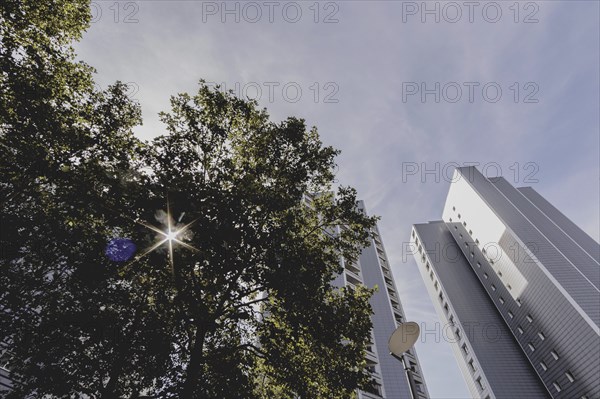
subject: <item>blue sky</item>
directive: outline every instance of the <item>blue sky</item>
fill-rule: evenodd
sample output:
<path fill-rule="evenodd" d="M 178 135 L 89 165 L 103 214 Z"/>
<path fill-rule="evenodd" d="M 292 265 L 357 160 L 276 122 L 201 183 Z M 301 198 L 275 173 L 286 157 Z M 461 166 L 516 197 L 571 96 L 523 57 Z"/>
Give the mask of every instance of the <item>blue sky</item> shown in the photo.
<path fill-rule="evenodd" d="M 599 237 L 599 113 L 600 61 L 599 2 L 589 1 L 475 2 L 471 10 L 461 2 L 426 2 L 427 13 L 420 2 L 385 1 L 291 2 L 234 2 L 168 1 L 93 1 L 94 23 L 77 47 L 80 58 L 97 68 L 97 82 L 101 87 L 118 80 L 131 83 L 131 95 L 142 104 L 144 124 L 135 131 L 142 138 L 149 139 L 165 132 L 156 113 L 169 108 L 169 96 L 183 91 L 195 92 L 199 78 L 219 83 L 259 101 L 276 121 L 291 115 L 305 118 L 308 124 L 317 126 L 325 143 L 343 150 L 339 160 L 339 182 L 356 187 L 371 213 L 381 215 L 380 227 L 408 318 L 433 326 L 437 319 L 412 257 L 404 262 L 402 251 L 412 224 L 440 219 L 453 164 L 478 163 L 490 177 L 500 173 L 516 186 L 531 185 L 597 241 Z M 432 398 L 464 398 L 469 396 L 448 344 L 429 338 L 416 346 Z"/>

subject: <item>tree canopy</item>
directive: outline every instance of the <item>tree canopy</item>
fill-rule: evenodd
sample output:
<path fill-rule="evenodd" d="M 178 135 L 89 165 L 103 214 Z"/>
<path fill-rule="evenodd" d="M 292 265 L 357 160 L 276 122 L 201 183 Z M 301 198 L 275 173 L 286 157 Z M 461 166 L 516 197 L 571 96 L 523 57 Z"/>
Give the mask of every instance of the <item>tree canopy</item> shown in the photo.
<path fill-rule="evenodd" d="M 0 355 L 15 380 L 15 389 L 6 397 L 175 398 L 346 398 L 370 382 L 365 366 L 366 346 L 370 336 L 369 288 L 339 289 L 331 283 L 342 270 L 340 260 L 355 262 L 376 220 L 357 210 L 355 190 L 349 187 L 334 189 L 336 149 L 323 145 L 315 128 L 308 129 L 302 119 L 292 117 L 276 124 L 257 104 L 200 83 L 197 93 L 172 96 L 170 111 L 160 114 L 167 132 L 148 143 L 135 138 L 133 128 L 141 123 L 140 105 L 126 96 L 127 87 L 118 81 L 103 92 L 93 88 L 93 68 L 76 61 L 71 42 L 80 38 L 90 20 L 88 1 L 58 0 L 47 1 L 9 0 L 0 5 L 0 64 L 0 197 L 2 201 L 0 235 L 0 338 L 9 348 Z"/>

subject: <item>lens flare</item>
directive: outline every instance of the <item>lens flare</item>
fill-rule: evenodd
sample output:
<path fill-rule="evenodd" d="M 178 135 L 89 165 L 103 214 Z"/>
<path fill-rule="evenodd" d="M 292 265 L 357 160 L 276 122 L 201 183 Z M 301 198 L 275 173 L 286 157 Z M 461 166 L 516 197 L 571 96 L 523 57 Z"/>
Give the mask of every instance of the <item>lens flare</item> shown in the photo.
<path fill-rule="evenodd" d="M 176 240 L 179 233 L 178 231 L 170 231 L 165 234 L 166 239 L 170 241 Z"/>

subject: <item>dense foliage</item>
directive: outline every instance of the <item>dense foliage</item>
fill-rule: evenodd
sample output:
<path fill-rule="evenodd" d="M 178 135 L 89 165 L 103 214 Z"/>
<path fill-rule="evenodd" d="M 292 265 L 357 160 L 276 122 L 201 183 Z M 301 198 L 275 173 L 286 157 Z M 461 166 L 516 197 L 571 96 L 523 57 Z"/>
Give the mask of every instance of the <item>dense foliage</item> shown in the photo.
<path fill-rule="evenodd" d="M 355 190 L 343 187 L 332 193 L 336 150 L 323 145 L 315 128 L 307 130 L 303 120 L 292 118 L 276 124 L 254 102 L 242 100 L 201 83 L 197 93 L 173 96 L 171 111 L 161 114 L 167 133 L 148 143 L 134 137 L 133 128 L 141 123 L 140 106 L 126 96 L 127 87 L 118 82 L 103 92 L 93 89 L 93 68 L 75 61 L 71 43 L 80 38 L 90 19 L 87 0 L 5 0 L 0 6 L 0 197 L 2 201 L 0 235 L 0 338 L 9 349 L 0 354 L 0 364 L 6 364 L 15 380 L 15 390 L 7 397 L 169 398 L 351 398 L 357 387 L 370 383 L 363 359 L 371 328 L 368 288 L 336 289 L 331 282 L 340 269 L 340 258 L 355 262 L 375 220 L 357 211 Z M 108 256 L 107 245 L 123 237 L 138 248 L 134 257 Z M 319 193 L 308 206 L 303 200 L 306 193 Z M 162 232 L 174 231 L 169 240 Z M 336 233 L 333 226 L 346 226 Z"/>

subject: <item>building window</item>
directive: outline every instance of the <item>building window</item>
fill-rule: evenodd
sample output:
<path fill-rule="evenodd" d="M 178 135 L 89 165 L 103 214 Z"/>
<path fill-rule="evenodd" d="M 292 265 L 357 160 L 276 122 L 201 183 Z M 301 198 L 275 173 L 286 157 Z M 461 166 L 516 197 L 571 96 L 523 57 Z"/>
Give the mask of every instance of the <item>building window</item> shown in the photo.
<path fill-rule="evenodd" d="M 477 268 L 478 266 L 480 269 L 481 265 L 481 264 L 478 260 L 477 264 Z"/>
<path fill-rule="evenodd" d="M 413 229 L 412 233 L 412 237 L 415 238 L 415 232 Z"/>
<path fill-rule="evenodd" d="M 411 361 L 409 361 L 409 363 L 411 371 L 416 372 L 417 372 L 417 364 Z"/>
<path fill-rule="evenodd" d="M 541 360 L 540 365 L 544 371 L 547 371 L 548 368 L 545 362 L 543 360 L 542 362 Z"/>
<path fill-rule="evenodd" d="M 453 221 L 452 218 L 449 218 L 449 221 L 452 222 Z"/>
<path fill-rule="evenodd" d="M 419 382 L 415 381 L 415 386 L 417 391 L 420 392 L 424 393 L 423 385 Z"/>
<path fill-rule="evenodd" d="M 567 371 L 565 374 L 565 375 L 570 382 L 572 383 L 576 380 L 575 379 L 573 375 L 570 371 Z"/>
<path fill-rule="evenodd" d="M 503 275 L 501 271 L 499 269 L 498 272 L 499 277 L 502 277 Z"/>
<path fill-rule="evenodd" d="M 462 348 L 463 351 L 465 355 L 468 355 L 469 353 L 468 347 L 467 347 L 466 343 L 463 343 Z"/>
<path fill-rule="evenodd" d="M 426 264 L 426 270 L 429 271 L 430 270 L 430 266 L 428 262 Z"/>
<path fill-rule="evenodd" d="M 545 340 L 545 336 L 542 332 L 538 332 L 538 336 L 542 341 Z"/>
<path fill-rule="evenodd" d="M 520 307 L 522 304 L 521 300 L 522 299 L 518 298 L 516 300 L 517 305 Z"/>
<path fill-rule="evenodd" d="M 481 377 L 478 377 L 476 380 L 478 386 L 480 390 L 484 390 L 484 386 L 482 382 Z"/>
<path fill-rule="evenodd" d="M 447 302 L 445 305 L 444 303 L 444 308 L 447 314 L 449 312 L 449 308 Z"/>
<path fill-rule="evenodd" d="M 456 209 L 454 205 L 452 209 L 454 210 L 452 211 L 456 211 Z"/>
<path fill-rule="evenodd" d="M 439 282 L 435 281 L 434 286 L 434 287 L 437 292 L 438 288 L 438 283 Z"/>
<path fill-rule="evenodd" d="M 510 284 L 507 285 L 508 290 L 512 290 L 512 288 Z"/>
<path fill-rule="evenodd" d="M 479 241 L 477 238 L 475 241 L 477 245 L 479 245 Z"/>
<path fill-rule="evenodd" d="M 458 217 L 460 219 L 461 219 L 461 215 L 459 212 Z"/>
<path fill-rule="evenodd" d="M 461 234 L 460 232 L 459 236 L 462 240 L 463 237 L 462 232 Z"/>
<path fill-rule="evenodd" d="M 439 297 L 439 298 L 442 303 L 444 298 L 442 292 L 440 290 Z"/>
<path fill-rule="evenodd" d="M 520 326 L 518 326 L 517 329 L 520 334 L 523 334 L 524 332 L 523 328 Z"/>
<path fill-rule="evenodd" d="M 526 317 L 529 323 L 532 323 L 533 321 L 533 319 L 531 315 L 529 313 Z"/>
<path fill-rule="evenodd" d="M 496 291 L 496 287 L 493 283 L 491 286 L 491 289 L 494 291 Z"/>
<path fill-rule="evenodd" d="M 472 358 L 468 363 L 472 372 L 475 372 L 477 370 L 474 364 L 474 360 Z"/>
<path fill-rule="evenodd" d="M 471 258 L 474 258 L 474 252 L 470 252 L 470 254 Z"/>
<path fill-rule="evenodd" d="M 529 349 L 533 352 L 535 351 L 535 345 L 534 347 L 533 343 L 529 342 L 528 345 Z"/>
<path fill-rule="evenodd" d="M 434 279 L 434 275 L 432 270 L 430 273 L 430 277 L 433 282 Z"/>
<path fill-rule="evenodd" d="M 557 392 L 561 392 L 562 389 L 560 385 L 556 380 L 553 384 L 553 385 Z"/>
<path fill-rule="evenodd" d="M 469 233 L 472 237 L 472 230 L 469 230 Z"/>
<path fill-rule="evenodd" d="M 552 349 L 551 354 L 555 360 L 558 360 L 559 358 L 559 356 L 555 350 L 553 350 Z"/>
<path fill-rule="evenodd" d="M 461 338 L 460 331 L 458 328 L 455 330 L 455 334 L 458 340 L 462 339 Z"/>
<path fill-rule="evenodd" d="M 454 325 L 454 316 L 452 315 L 450 315 L 449 320 L 449 324 Z"/>
<path fill-rule="evenodd" d="M 470 245 L 466 242 L 464 243 L 465 247 L 469 248 L 467 247 Z"/>
<path fill-rule="evenodd" d="M 456 225 L 454 226 L 455 230 L 457 230 L 457 226 Z"/>
<path fill-rule="evenodd" d="M 487 279 L 488 279 L 488 274 L 486 273 L 484 273 L 484 278 Z"/>
<path fill-rule="evenodd" d="M 502 305 L 503 303 L 504 305 L 505 301 L 503 297 L 499 297 L 499 300 Z"/>
<path fill-rule="evenodd" d="M 510 311 L 508 311 L 508 315 L 512 320 L 514 318 L 514 314 Z"/>
<path fill-rule="evenodd" d="M 467 226 L 466 221 L 463 221 L 463 226 L 467 227 L 465 226 Z"/>

